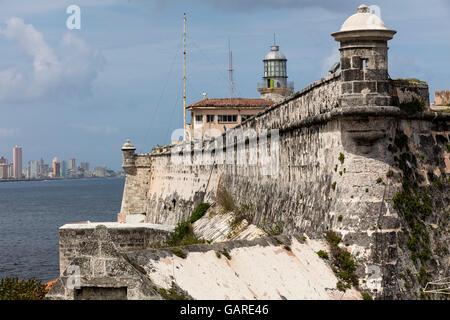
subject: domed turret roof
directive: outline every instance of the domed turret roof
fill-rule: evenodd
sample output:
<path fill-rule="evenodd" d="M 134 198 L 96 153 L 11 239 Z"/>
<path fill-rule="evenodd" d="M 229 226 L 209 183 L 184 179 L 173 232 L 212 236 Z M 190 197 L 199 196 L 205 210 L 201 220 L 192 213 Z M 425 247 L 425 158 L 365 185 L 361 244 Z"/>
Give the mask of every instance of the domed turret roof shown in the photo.
<path fill-rule="evenodd" d="M 127 140 L 126 144 L 125 142 L 121 149 L 124 150 L 136 150 L 136 149 L 132 143 L 131 144 L 130 140 Z"/>
<path fill-rule="evenodd" d="M 287 60 L 285 56 L 282 52 L 279 51 L 279 46 L 273 45 L 275 46 L 271 46 L 271 50 L 269 53 L 268 52 L 264 58 L 264 60 Z"/>
<path fill-rule="evenodd" d="M 370 8 L 363 4 L 358 7 L 357 12 L 348 18 L 341 27 L 340 31 L 368 30 L 387 30 L 386 26 L 384 23 L 377 15 L 370 13 Z"/>

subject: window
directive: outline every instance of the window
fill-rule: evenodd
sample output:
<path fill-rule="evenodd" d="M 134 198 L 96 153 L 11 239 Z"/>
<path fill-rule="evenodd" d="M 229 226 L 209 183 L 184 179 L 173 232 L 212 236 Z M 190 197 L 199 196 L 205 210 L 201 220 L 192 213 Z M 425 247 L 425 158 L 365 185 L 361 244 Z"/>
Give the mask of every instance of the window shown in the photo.
<path fill-rule="evenodd" d="M 252 114 L 244 114 L 246 115 L 241 115 L 241 121 L 243 122 L 247 120 L 248 119 L 254 115 Z"/>
<path fill-rule="evenodd" d="M 203 122 L 203 115 L 196 115 L 195 117 L 195 121 L 197 122 L 201 122 L 199 123 Z"/>
<path fill-rule="evenodd" d="M 237 115 L 219 115 L 218 118 L 218 122 L 221 123 L 226 123 L 237 122 Z"/>
<path fill-rule="evenodd" d="M 213 115 L 206 115 L 206 122 L 209 123 L 213 123 L 215 118 L 215 116 Z"/>

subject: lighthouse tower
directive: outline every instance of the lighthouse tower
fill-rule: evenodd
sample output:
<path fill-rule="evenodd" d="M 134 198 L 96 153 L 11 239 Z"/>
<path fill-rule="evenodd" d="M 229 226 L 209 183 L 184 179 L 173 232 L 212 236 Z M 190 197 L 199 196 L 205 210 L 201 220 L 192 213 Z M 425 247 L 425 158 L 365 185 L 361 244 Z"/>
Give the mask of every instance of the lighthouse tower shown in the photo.
<path fill-rule="evenodd" d="M 284 54 L 279 51 L 279 46 L 273 44 L 269 53 L 267 53 L 263 60 L 264 66 L 264 71 L 263 82 L 258 84 L 258 90 L 261 94 L 261 98 L 276 102 L 280 102 L 293 93 L 294 89 L 293 82 L 287 82 L 287 70 L 286 66 L 287 60 Z"/>

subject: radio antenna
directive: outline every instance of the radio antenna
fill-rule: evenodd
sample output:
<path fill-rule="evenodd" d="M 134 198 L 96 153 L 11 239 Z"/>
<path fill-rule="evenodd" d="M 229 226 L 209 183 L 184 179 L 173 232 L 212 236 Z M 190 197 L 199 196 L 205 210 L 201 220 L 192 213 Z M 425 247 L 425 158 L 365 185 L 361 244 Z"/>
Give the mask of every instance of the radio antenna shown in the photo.
<path fill-rule="evenodd" d="M 228 38 L 229 59 L 229 70 L 228 68 L 229 73 L 229 77 L 230 93 L 230 97 L 231 99 L 234 95 L 234 88 L 233 73 L 234 69 L 233 68 L 232 53 L 230 45 L 230 38 Z"/>

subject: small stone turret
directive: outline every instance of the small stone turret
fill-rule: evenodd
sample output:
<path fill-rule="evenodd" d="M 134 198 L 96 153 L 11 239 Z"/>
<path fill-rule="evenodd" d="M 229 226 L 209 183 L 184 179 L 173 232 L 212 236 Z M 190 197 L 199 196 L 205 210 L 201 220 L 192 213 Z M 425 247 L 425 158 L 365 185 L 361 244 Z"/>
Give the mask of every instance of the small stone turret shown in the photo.
<path fill-rule="evenodd" d="M 383 106 L 392 104 L 392 87 L 389 80 L 388 69 L 388 50 L 387 41 L 392 39 L 396 31 L 387 29 L 384 23 L 379 17 L 374 14 L 370 13 L 370 9 L 366 5 L 362 5 L 357 9 L 357 13 L 348 18 L 344 23 L 339 31 L 332 34 L 336 41 L 340 42 L 340 47 L 342 78 L 342 95 L 340 101 L 341 107 L 352 106 L 359 106 L 372 105 Z"/>
<path fill-rule="evenodd" d="M 136 148 L 134 146 L 130 141 L 131 140 L 127 140 L 127 142 L 122 146 L 121 151 L 122 149 L 123 159 L 122 166 L 126 173 L 130 173 L 128 172 L 133 168 L 135 168 L 135 152 Z"/>

